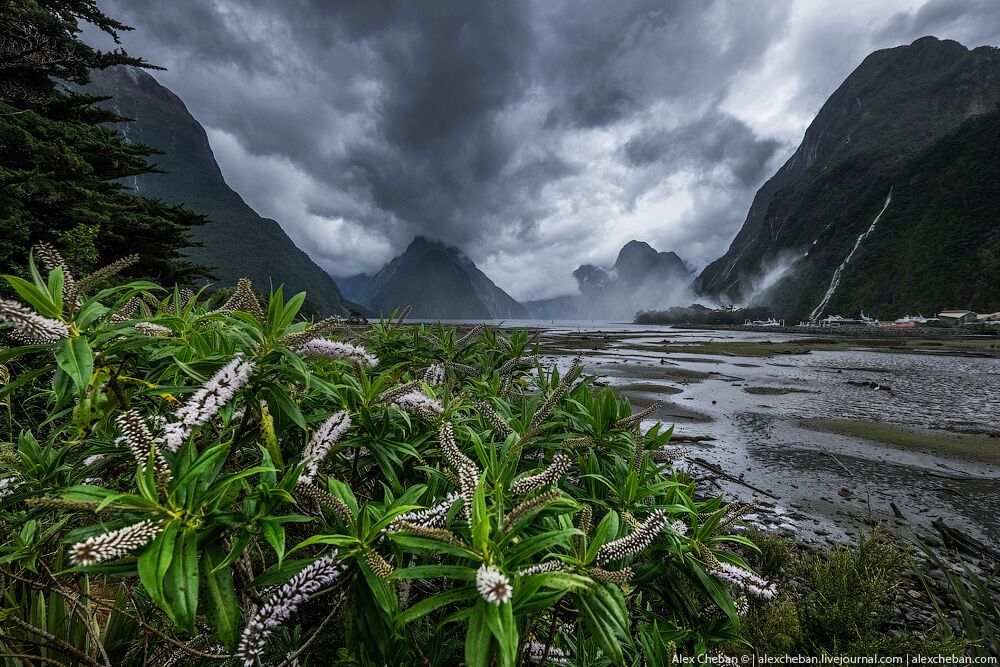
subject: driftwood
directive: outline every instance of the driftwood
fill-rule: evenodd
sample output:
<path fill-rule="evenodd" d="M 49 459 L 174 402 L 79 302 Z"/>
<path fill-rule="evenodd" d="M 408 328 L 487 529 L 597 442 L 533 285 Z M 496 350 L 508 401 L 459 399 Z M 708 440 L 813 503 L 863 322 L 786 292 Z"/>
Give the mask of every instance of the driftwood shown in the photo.
<path fill-rule="evenodd" d="M 949 475 L 928 470 L 921 470 L 916 474 L 953 481 L 966 482 L 982 481 L 982 478 L 968 475 Z M 939 489 L 942 490 L 950 490 L 948 489 Z"/>
<path fill-rule="evenodd" d="M 854 477 L 854 473 L 836 457 L 836 456 L 829 452 L 822 452 L 829 457 L 841 467 L 849 476 Z"/>
<path fill-rule="evenodd" d="M 672 435 L 670 439 L 670 443 L 697 443 L 711 441 L 715 441 L 716 437 L 705 435 L 698 436 L 686 435 Z"/>
<path fill-rule="evenodd" d="M 778 496 L 750 484 L 738 478 L 727 473 L 719 467 L 701 458 L 691 458 L 691 462 L 727 480 L 745 487 L 776 500 L 781 500 Z"/>

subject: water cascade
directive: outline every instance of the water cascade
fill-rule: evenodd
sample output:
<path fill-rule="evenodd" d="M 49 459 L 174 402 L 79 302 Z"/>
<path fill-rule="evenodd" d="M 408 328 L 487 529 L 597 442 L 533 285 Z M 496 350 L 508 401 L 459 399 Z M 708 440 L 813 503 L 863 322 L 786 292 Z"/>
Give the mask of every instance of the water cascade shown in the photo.
<path fill-rule="evenodd" d="M 854 255 L 862 243 L 874 230 L 879 220 L 890 204 L 892 195 L 891 189 L 881 210 L 874 219 L 869 228 L 858 236 L 855 245 L 835 271 L 825 295 L 817 306 L 810 314 L 809 320 L 814 321 L 818 319 L 823 313 L 833 295 L 838 287 L 843 271 Z"/>

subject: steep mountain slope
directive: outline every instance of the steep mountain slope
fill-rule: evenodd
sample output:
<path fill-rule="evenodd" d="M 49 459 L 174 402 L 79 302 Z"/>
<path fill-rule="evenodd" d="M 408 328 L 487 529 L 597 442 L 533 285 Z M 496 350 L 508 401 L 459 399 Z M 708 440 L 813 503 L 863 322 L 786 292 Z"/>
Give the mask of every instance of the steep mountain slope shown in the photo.
<path fill-rule="evenodd" d="M 528 317 L 524 307 L 498 287 L 459 249 L 418 236 L 407 248 L 405 252 L 395 258 L 376 274 L 355 276 L 339 279 L 348 297 L 367 306 L 377 314 L 387 315 L 396 309 L 411 305 L 413 317 L 449 319 L 515 319 Z"/>
<path fill-rule="evenodd" d="M 947 308 L 965 308 L 981 312 L 994 312 L 1000 308 L 1000 160 L 1000 107 L 993 111 L 969 119 L 955 131 L 938 140 L 893 171 L 892 194 L 868 212 L 872 222 L 863 231 L 871 230 L 858 244 L 857 239 L 846 239 L 856 250 L 845 265 L 848 253 L 840 257 L 828 251 L 826 257 L 815 257 L 815 261 L 825 266 L 844 264 L 825 309 L 815 295 L 829 292 L 835 276 L 806 269 L 819 251 L 798 262 L 802 264 L 761 297 L 782 312 L 798 312 L 811 305 L 817 316 L 834 312 L 854 314 L 863 309 L 882 315 L 895 317 L 910 312 L 934 313 Z"/>
<path fill-rule="evenodd" d="M 212 152 L 204 129 L 189 113 L 181 100 L 144 71 L 129 67 L 92 71 L 92 82 L 87 89 L 92 94 L 113 97 L 106 104 L 134 122 L 120 124 L 119 128 L 130 140 L 151 146 L 164 152 L 153 160 L 164 173 L 142 175 L 132 180 L 131 186 L 142 194 L 184 206 L 209 217 L 209 222 L 192 230 L 191 238 L 202 245 L 185 252 L 196 262 L 210 267 L 219 284 L 233 286 L 240 277 L 248 276 L 260 291 L 284 282 L 286 294 L 306 291 L 308 300 L 319 313 L 347 314 L 350 308 L 333 279 L 296 246 L 274 220 L 262 218 L 227 185 Z"/>
<path fill-rule="evenodd" d="M 880 230 L 898 229 L 888 224 L 903 204 L 901 188 L 909 190 L 906 179 L 915 174 L 913 158 L 975 116 L 991 111 L 1000 100 L 1000 50 L 986 46 L 970 50 L 955 42 L 926 37 L 905 46 L 879 51 L 868 56 L 823 106 L 796 152 L 757 193 L 744 225 L 725 255 L 708 266 L 693 284 L 698 293 L 726 301 L 742 302 L 754 297 L 768 273 L 772 279 L 778 269 L 789 268 L 784 278 L 766 290 L 768 299 L 784 317 L 808 317 L 822 301 L 837 271 L 884 205 L 891 189 L 894 197 L 872 235 L 863 239 L 856 254 L 843 268 L 825 312 L 863 305 L 868 309 L 915 309 L 917 304 L 896 295 L 893 285 L 863 286 L 866 296 L 881 288 L 879 298 L 861 304 L 858 277 L 863 255 L 870 262 L 893 263 L 897 258 L 879 251 L 875 241 L 884 237 Z M 979 231 L 978 220 L 954 221 L 966 243 L 957 252 L 973 256 L 987 240 Z M 929 280 L 945 280 L 945 263 L 935 262 L 926 274 Z M 951 187 L 946 187 L 933 197 L 942 205 L 951 197 Z M 987 132 L 986 126 L 971 131 Z"/>
<path fill-rule="evenodd" d="M 675 304 L 680 293 L 684 292 L 692 277 L 683 261 L 674 252 L 658 252 L 647 243 L 633 240 L 623 246 L 613 267 L 603 267 L 587 264 L 579 266 L 573 274 L 577 281 L 580 295 L 529 302 L 526 306 L 533 317 L 554 319 L 632 319 L 637 311 L 661 308 Z"/>

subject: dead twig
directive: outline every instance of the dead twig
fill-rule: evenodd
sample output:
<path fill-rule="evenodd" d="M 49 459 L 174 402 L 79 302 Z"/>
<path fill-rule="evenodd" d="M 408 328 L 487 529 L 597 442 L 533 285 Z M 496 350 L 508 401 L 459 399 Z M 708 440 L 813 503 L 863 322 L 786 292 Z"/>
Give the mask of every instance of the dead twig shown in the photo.
<path fill-rule="evenodd" d="M 691 462 L 727 480 L 750 489 L 775 500 L 780 500 L 780 497 L 750 484 L 738 478 L 727 473 L 719 467 L 704 460 L 699 458 L 691 458 Z"/>

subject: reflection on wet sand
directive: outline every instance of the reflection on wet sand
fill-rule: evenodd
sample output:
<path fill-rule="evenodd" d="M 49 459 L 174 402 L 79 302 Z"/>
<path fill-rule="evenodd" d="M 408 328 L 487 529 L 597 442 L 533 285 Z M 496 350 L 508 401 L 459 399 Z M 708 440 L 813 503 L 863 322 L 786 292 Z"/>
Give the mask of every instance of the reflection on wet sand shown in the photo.
<path fill-rule="evenodd" d="M 576 355 L 584 356 L 588 370 L 629 398 L 638 410 L 658 400 L 662 405 L 651 420 L 676 424 L 676 434 L 712 438 L 688 444 L 692 459 L 726 472 L 723 477 L 704 468 L 697 473 L 717 488 L 744 497 L 758 496 L 769 506 L 767 518 L 776 530 L 813 539 L 841 539 L 876 520 L 928 529 L 935 518 L 981 539 L 1000 540 L 1000 356 L 992 341 L 885 341 L 809 338 L 800 335 L 734 331 L 702 331 L 628 326 L 589 330 L 566 328 L 547 331 L 542 340 L 547 359 L 564 366 Z"/>

